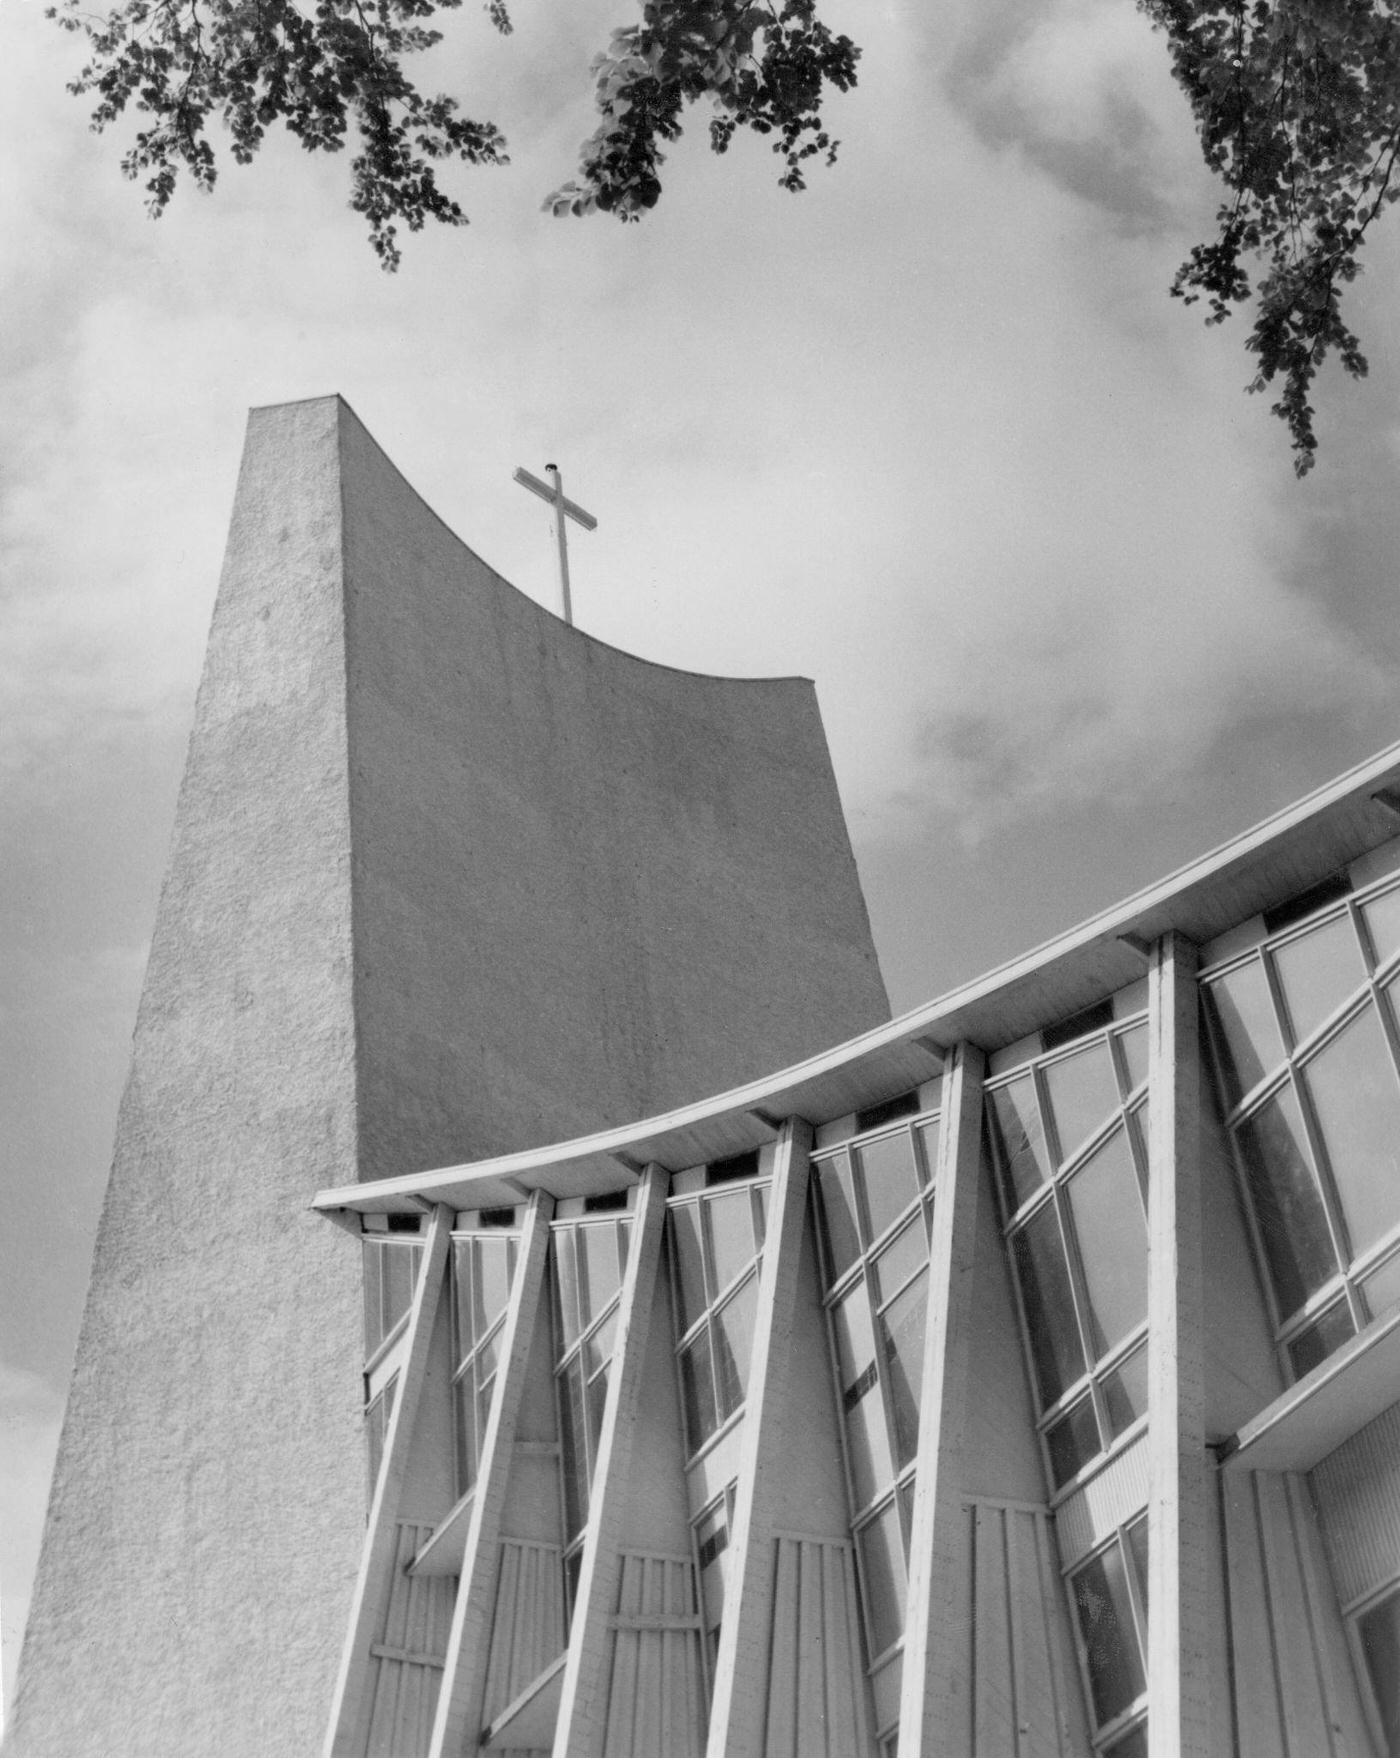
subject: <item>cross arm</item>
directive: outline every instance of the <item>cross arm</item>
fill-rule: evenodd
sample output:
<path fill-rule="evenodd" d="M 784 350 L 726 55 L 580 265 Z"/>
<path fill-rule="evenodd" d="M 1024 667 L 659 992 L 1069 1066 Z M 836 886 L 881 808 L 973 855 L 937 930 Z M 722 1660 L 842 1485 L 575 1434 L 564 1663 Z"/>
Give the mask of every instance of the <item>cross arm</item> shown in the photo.
<path fill-rule="evenodd" d="M 517 468 L 514 477 L 515 481 L 526 487 L 551 504 L 560 507 L 565 514 L 579 523 L 587 530 L 594 530 L 598 524 L 596 518 L 567 498 L 557 494 L 554 488 L 546 484 L 523 468 Z"/>

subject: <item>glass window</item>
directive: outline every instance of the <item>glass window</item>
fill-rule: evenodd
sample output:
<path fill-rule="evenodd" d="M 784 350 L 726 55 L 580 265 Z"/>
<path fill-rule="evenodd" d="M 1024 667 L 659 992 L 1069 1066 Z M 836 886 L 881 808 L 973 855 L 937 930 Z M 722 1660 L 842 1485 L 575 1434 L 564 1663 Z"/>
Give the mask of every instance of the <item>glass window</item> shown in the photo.
<path fill-rule="evenodd" d="M 707 1305 L 704 1284 L 700 1213 L 699 1204 L 675 1205 L 668 1214 L 673 1250 L 673 1261 L 676 1273 L 678 1314 L 681 1330 L 686 1331 L 704 1312 Z"/>
<path fill-rule="evenodd" d="M 1130 1353 L 1114 1371 L 1104 1376 L 1103 1395 L 1111 1433 L 1115 1438 L 1148 1412 L 1148 1377 L 1146 1348 L 1139 1348 Z"/>
<path fill-rule="evenodd" d="M 1301 1042 L 1341 1006 L 1366 978 L 1360 948 L 1348 914 L 1321 924 L 1275 947 L 1272 956 L 1290 1021 L 1294 1044 Z"/>
<path fill-rule="evenodd" d="M 551 1255 L 558 1329 L 555 1366 L 567 1543 L 576 1539 L 585 1525 L 603 1418 L 622 1271 L 630 1237 L 630 1220 L 611 1219 L 604 1221 L 555 1223 L 551 1229 Z"/>
<path fill-rule="evenodd" d="M 405 1318 L 411 1305 L 423 1249 L 422 1243 L 366 1237 L 363 1241 L 362 1261 L 365 1299 L 365 1359 L 373 1356 Z"/>
<path fill-rule="evenodd" d="M 1294 1373 L 1298 1378 L 1312 1370 L 1355 1334 L 1356 1327 L 1349 1305 L 1343 1300 L 1326 1309 L 1321 1316 L 1291 1337 L 1287 1346 Z"/>
<path fill-rule="evenodd" d="M 1304 1078 L 1340 1201 L 1353 1256 L 1364 1252 L 1400 1223 L 1400 1090 L 1377 1012 L 1368 1006 L 1307 1063 Z"/>
<path fill-rule="evenodd" d="M 1116 1041 L 1121 1058 L 1126 1081 L 1125 1092 L 1132 1092 L 1146 1082 L 1148 1077 L 1148 1032 L 1145 1024 L 1139 1024 L 1117 1035 Z"/>
<path fill-rule="evenodd" d="M 1002 1169 L 1007 1209 L 1012 1213 L 1038 1189 L 1049 1175 L 1049 1161 L 1035 1096 L 1033 1078 L 1027 1075 L 989 1092 L 988 1122 L 997 1148 L 996 1159 Z"/>
<path fill-rule="evenodd" d="M 838 1351 L 839 1376 L 845 1420 L 854 1504 L 857 1509 L 864 1507 L 894 1479 L 894 1468 L 887 1423 L 881 1399 L 873 1328 L 866 1289 L 860 1284 L 832 1310 Z"/>
<path fill-rule="evenodd" d="M 1207 1012 L 1215 1026 L 1216 1057 L 1226 1085 L 1229 1105 L 1235 1103 L 1281 1060 L 1284 1052 L 1265 971 L 1257 958 L 1214 980 L 1205 989 Z"/>
<path fill-rule="evenodd" d="M 1119 1110 L 1120 1098 L 1107 1040 L 1102 1037 L 1081 1050 L 1043 1065 L 1043 1077 L 1057 1134 L 1062 1164 Z"/>
<path fill-rule="evenodd" d="M 1072 1573 L 1069 1579 L 1080 1632 L 1096 1721 L 1101 1726 L 1129 1710 L 1146 1689 L 1144 1658 L 1139 1641 L 1129 1586 L 1126 1560 L 1117 1540 Z"/>
<path fill-rule="evenodd" d="M 859 1531 L 858 1540 L 866 1602 L 871 1656 L 875 1658 L 902 1637 L 906 1602 L 906 1567 L 905 1544 L 897 1507 L 891 1502 Z"/>
<path fill-rule="evenodd" d="M 755 1238 L 749 1189 L 741 1188 L 707 1198 L 705 1209 L 711 1240 L 714 1270 L 712 1298 L 729 1286 L 753 1260 L 758 1244 Z"/>
<path fill-rule="evenodd" d="M 680 1342 L 678 1360 L 689 1447 L 693 1454 L 740 1408 L 745 1398 L 755 1322 L 763 1223 L 762 1197 L 767 1186 L 729 1185 L 693 1198 L 675 1199 L 668 1207 Z"/>
<path fill-rule="evenodd" d="M 1147 1319 L 1147 1242 L 1146 1223 L 1126 1130 L 1121 1128 L 1070 1178 L 1066 1187 L 1079 1246 L 1088 1301 L 1087 1319 L 1094 1356 L 1104 1355 Z"/>
<path fill-rule="evenodd" d="M 757 1307 L 758 1278 L 754 1273 L 744 1281 L 736 1292 L 717 1309 L 711 1327 L 718 1420 L 722 1423 L 741 1406 L 745 1400 Z"/>
<path fill-rule="evenodd" d="M 1400 888 L 1395 888 L 1374 897 L 1362 906 L 1362 911 L 1377 964 L 1384 964 L 1400 950 Z"/>
<path fill-rule="evenodd" d="M 1365 1291 L 1368 1316 L 1378 1318 L 1394 1309 L 1400 1302 L 1400 1253 L 1387 1259 L 1365 1279 L 1362 1285 Z"/>
<path fill-rule="evenodd" d="M 1086 1394 L 1070 1406 L 1064 1414 L 1047 1427 L 1045 1436 L 1054 1485 L 1057 1489 L 1071 1480 L 1077 1472 L 1101 1451 L 1099 1428 L 1091 1396 Z"/>
<path fill-rule="evenodd" d="M 817 1211 L 819 1219 L 828 1280 L 834 1282 L 856 1261 L 861 1251 L 851 1170 L 845 1155 L 841 1154 L 816 1166 Z"/>
<path fill-rule="evenodd" d="M 1087 1369 L 1075 1314 L 1068 1267 L 1054 1207 L 1047 1203 L 1012 1238 L 1013 1259 L 1021 1289 L 1025 1320 L 1042 1406 L 1052 1405 Z"/>
<path fill-rule="evenodd" d="M 883 1301 L 890 1299 L 913 1275 L 927 1266 L 929 1244 L 924 1215 L 917 1212 L 895 1235 L 874 1260 L 874 1270 L 877 1298 Z"/>
<path fill-rule="evenodd" d="M 1337 1272 L 1338 1264 L 1321 1195 L 1307 1153 L 1300 1109 L 1290 1087 L 1265 1102 L 1235 1133 L 1281 1318 L 1292 1314 Z"/>
<path fill-rule="evenodd" d="M 895 1457 L 898 1468 L 911 1463 L 917 1453 L 923 1350 L 927 1299 L 927 1275 L 926 1270 L 885 1308 L 879 1319 L 893 1429 Z"/>
<path fill-rule="evenodd" d="M 1383 1736 L 1387 1758 L 1400 1758 L 1400 1593 L 1393 1593 L 1362 1613 L 1356 1620 L 1356 1631 Z"/>
<path fill-rule="evenodd" d="M 904 1212 L 920 1193 L 921 1184 L 910 1132 L 906 1129 L 897 1134 L 863 1144 L 856 1150 L 856 1159 L 865 1196 L 870 1238 L 876 1239 Z"/>

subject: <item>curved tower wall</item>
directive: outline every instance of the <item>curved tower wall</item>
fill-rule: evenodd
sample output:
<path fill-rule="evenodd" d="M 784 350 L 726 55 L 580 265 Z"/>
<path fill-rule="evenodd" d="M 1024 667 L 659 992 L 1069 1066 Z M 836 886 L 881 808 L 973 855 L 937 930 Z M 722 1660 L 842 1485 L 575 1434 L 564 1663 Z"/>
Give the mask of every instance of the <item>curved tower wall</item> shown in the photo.
<path fill-rule="evenodd" d="M 569 628 L 515 591 L 448 532 L 397 473 L 338 397 L 253 412 L 118 1129 L 21 1671 L 7 1758 L 262 1758 L 319 1749 L 359 1554 L 364 1486 L 359 1259 L 353 1239 L 307 1212 L 318 1187 L 472 1158 L 626 1121 L 756 1076 L 885 1019 L 887 1005 L 810 683 L 705 679 L 645 664 Z"/>

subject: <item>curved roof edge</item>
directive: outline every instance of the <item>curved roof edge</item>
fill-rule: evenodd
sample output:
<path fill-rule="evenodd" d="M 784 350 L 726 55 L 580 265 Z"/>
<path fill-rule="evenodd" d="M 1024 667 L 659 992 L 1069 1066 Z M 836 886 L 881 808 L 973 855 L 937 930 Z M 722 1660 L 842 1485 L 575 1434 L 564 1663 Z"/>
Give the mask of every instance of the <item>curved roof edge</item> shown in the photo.
<path fill-rule="evenodd" d="M 760 1080 L 627 1126 L 494 1159 L 322 1191 L 312 1203 L 317 1210 L 404 1211 L 440 1201 L 461 1208 L 514 1203 L 538 1187 L 557 1197 L 594 1194 L 636 1180 L 651 1161 L 676 1170 L 735 1154 L 774 1138 L 781 1118 L 797 1114 L 819 1122 L 871 1105 L 932 1077 L 941 1069 L 944 1051 L 963 1038 L 992 1051 L 1131 983 L 1144 974 L 1146 945 L 1171 930 L 1200 943 L 1305 889 L 1400 833 L 1400 744 L 1395 744 L 1168 876 L 1040 946 L 886 1024 Z M 1392 786 L 1397 789 L 1394 805 L 1375 797 Z"/>

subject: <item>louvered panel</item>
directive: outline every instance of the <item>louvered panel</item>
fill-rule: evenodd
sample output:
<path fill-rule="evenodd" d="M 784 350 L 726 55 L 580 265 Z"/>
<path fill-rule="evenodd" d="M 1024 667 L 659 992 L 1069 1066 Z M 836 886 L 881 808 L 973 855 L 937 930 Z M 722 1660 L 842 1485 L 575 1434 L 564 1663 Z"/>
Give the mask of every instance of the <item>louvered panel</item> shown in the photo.
<path fill-rule="evenodd" d="M 366 1746 L 367 1758 L 421 1758 L 427 1751 L 457 1584 L 451 1577 L 418 1577 L 407 1574 L 408 1565 L 434 1528 L 431 1522 L 399 1521 L 393 1582 L 379 1639 L 371 1645 L 371 1708 Z"/>
<path fill-rule="evenodd" d="M 1366 1425 L 1313 1469 L 1311 1476 L 1338 1598 L 1345 1606 L 1400 1575 L 1400 1405 L 1395 1405 Z"/>
<path fill-rule="evenodd" d="M 1063 1566 L 1068 1568 L 1148 1504 L 1148 1441 L 1145 1435 L 1060 1505 L 1055 1516 L 1059 1552 Z"/>
<path fill-rule="evenodd" d="M 619 1587 L 612 1632 L 612 1656 L 604 1746 L 604 1758 L 703 1758 L 707 1713 L 702 1686 L 701 1637 L 694 1568 L 691 1558 L 625 1551 L 620 1558 Z"/>
<path fill-rule="evenodd" d="M 562 1554 L 559 1547 L 509 1538 L 502 1540 L 499 1551 L 497 1586 L 485 1696 L 485 1720 L 489 1723 L 516 1699 L 563 1651 L 565 1644 Z"/>
<path fill-rule="evenodd" d="M 1051 1560 L 1048 1515 L 1042 1510 L 993 1502 L 970 1502 L 964 1511 L 971 1524 L 971 1615 L 968 1620 L 966 1675 L 969 1681 L 971 1732 L 962 1734 L 974 1758 L 1082 1758 L 1087 1746 L 1064 1597 Z"/>
<path fill-rule="evenodd" d="M 1370 1758 L 1371 1748 L 1313 1513 L 1303 1479 L 1271 1473 L 1242 1474 L 1226 1481 L 1226 1533 L 1233 1655 L 1242 1758 Z"/>
<path fill-rule="evenodd" d="M 853 1758 L 873 1751 L 860 1637 L 853 1548 L 849 1542 L 781 1535 L 775 1541 L 773 1618 L 764 1758 Z"/>

